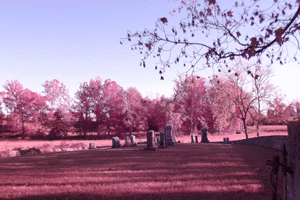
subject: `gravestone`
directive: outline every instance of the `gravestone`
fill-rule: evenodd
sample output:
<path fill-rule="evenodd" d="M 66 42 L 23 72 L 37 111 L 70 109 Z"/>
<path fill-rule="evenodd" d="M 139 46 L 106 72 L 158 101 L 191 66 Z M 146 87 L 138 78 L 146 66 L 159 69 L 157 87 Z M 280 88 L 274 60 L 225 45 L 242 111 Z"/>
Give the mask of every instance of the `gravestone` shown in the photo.
<path fill-rule="evenodd" d="M 89 149 L 96 149 L 94 143 L 89 143 Z"/>
<path fill-rule="evenodd" d="M 195 142 L 198 143 L 198 137 L 199 136 L 195 135 Z"/>
<path fill-rule="evenodd" d="M 149 130 L 147 133 L 147 146 L 143 149 L 149 151 L 154 151 L 156 150 L 155 143 L 155 135 L 153 130 Z"/>
<path fill-rule="evenodd" d="M 130 136 L 131 144 L 133 146 L 137 146 L 137 143 L 135 141 L 135 136 L 133 135 Z"/>
<path fill-rule="evenodd" d="M 112 148 L 119 148 L 121 146 L 120 143 L 120 139 L 117 137 L 112 137 Z"/>
<path fill-rule="evenodd" d="M 283 191 L 284 196 L 283 199 L 286 200 L 299 200 L 300 198 L 300 121 L 296 122 L 289 122 L 288 125 L 288 133 L 287 154 L 287 166 L 291 168 L 294 174 L 286 173 L 286 188 L 284 184 L 284 188 Z"/>
<path fill-rule="evenodd" d="M 191 143 L 195 143 L 195 135 L 191 135 Z"/>
<path fill-rule="evenodd" d="M 225 138 L 223 138 L 223 144 L 230 144 L 229 139 L 229 137 Z"/>
<path fill-rule="evenodd" d="M 161 131 L 160 134 L 160 142 L 158 148 L 166 148 L 167 147 L 166 144 L 166 136 L 164 131 Z"/>
<path fill-rule="evenodd" d="M 157 136 L 156 139 L 156 143 L 159 144 L 160 142 L 160 136 Z"/>
<path fill-rule="evenodd" d="M 202 138 L 201 143 L 209 143 L 209 141 L 207 137 L 207 128 L 203 127 L 202 130 L 202 135 L 201 133 Z"/>
<path fill-rule="evenodd" d="M 226 144 L 226 138 L 223 138 L 223 144 Z"/>
<path fill-rule="evenodd" d="M 166 145 L 169 146 L 174 146 L 176 142 L 175 138 L 173 134 L 172 129 L 173 128 L 172 125 L 168 124 L 170 125 L 166 125 L 165 129 L 166 137 Z"/>
<path fill-rule="evenodd" d="M 126 136 L 125 138 L 125 142 L 124 146 L 131 146 L 131 141 L 129 136 Z"/>

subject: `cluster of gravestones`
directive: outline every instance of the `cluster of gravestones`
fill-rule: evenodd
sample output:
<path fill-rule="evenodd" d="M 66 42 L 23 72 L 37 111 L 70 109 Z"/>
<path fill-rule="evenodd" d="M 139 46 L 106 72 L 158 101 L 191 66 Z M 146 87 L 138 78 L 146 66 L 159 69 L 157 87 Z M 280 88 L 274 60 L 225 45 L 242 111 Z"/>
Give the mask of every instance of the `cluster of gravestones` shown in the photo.
<path fill-rule="evenodd" d="M 127 136 L 125 138 L 125 142 L 124 146 L 137 146 L 137 143 L 135 141 L 135 136 L 133 135 L 129 136 L 131 137 Z M 120 141 L 119 137 L 113 137 L 112 140 L 112 148 L 116 148 L 121 147 Z"/>
<path fill-rule="evenodd" d="M 230 144 L 229 137 L 225 138 L 223 138 L 223 144 Z"/>
<path fill-rule="evenodd" d="M 161 131 L 159 136 L 156 138 L 156 142 L 159 144 L 157 148 L 156 146 L 155 143 L 155 132 L 152 130 L 148 131 L 147 134 L 147 145 L 144 150 L 150 151 L 154 151 L 158 148 L 165 148 L 168 146 L 173 146 L 176 144 L 176 140 L 172 131 L 172 125 L 166 125 L 165 130 Z"/>
<path fill-rule="evenodd" d="M 176 142 L 174 135 L 172 131 L 172 125 L 166 125 L 165 130 L 160 132 L 160 136 L 157 138 L 158 148 L 167 148 L 165 147 L 169 146 L 174 146 Z M 145 149 L 146 150 L 155 151 L 157 148 L 155 145 L 155 132 L 152 130 L 151 130 L 147 132 L 147 145 Z M 135 136 L 131 135 L 130 137 L 128 136 L 125 137 L 125 142 L 124 146 L 136 146 L 137 144 L 135 141 Z M 112 140 L 112 148 L 116 148 L 121 147 L 120 141 L 119 137 L 113 137 Z"/>
<path fill-rule="evenodd" d="M 172 125 L 168 124 L 170 125 L 166 125 L 165 130 L 161 131 L 159 136 L 156 138 L 156 143 L 155 141 L 155 133 L 152 129 L 147 132 L 147 145 L 144 149 L 150 151 L 154 151 L 158 148 L 165 148 L 168 146 L 173 146 L 176 144 L 176 140 L 172 131 Z M 131 135 L 130 137 L 128 136 L 125 137 L 125 142 L 124 146 L 135 146 L 137 145 L 135 141 L 135 136 Z M 207 137 L 207 128 L 203 127 L 201 135 L 202 136 L 201 143 L 209 143 L 209 141 Z M 113 137 L 112 140 L 112 148 L 116 148 L 121 147 L 120 143 L 120 139 L 117 137 Z M 198 143 L 198 139 L 197 135 L 191 135 L 191 142 L 194 143 Z M 155 143 L 159 144 L 156 147 Z"/>
<path fill-rule="evenodd" d="M 205 128 L 202 128 L 201 139 L 202 137 L 201 142 L 202 143 L 209 143 L 209 141 L 207 137 L 207 128 L 203 127 Z M 196 135 L 191 135 L 191 143 L 198 143 L 198 136 Z"/>

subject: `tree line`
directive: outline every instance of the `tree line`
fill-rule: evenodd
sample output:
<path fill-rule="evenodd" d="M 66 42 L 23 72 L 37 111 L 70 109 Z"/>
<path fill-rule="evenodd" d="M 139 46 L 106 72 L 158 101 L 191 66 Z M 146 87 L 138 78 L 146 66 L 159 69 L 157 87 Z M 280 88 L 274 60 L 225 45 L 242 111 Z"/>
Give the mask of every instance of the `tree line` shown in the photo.
<path fill-rule="evenodd" d="M 209 132 L 213 134 L 236 131 L 242 129 L 248 139 L 247 125 L 255 125 L 259 137 L 259 125 L 282 125 L 292 118 L 299 118 L 300 112 L 300 101 L 294 101 L 287 105 L 284 104 L 284 98 L 269 81 L 272 73 L 269 68 L 255 65 L 250 67 L 245 67 L 239 63 L 231 74 L 221 68 L 219 73 L 207 79 L 198 76 L 185 74 L 179 76 L 175 81 L 174 94 L 169 98 L 162 96 L 151 99 L 142 96 L 136 88 L 131 87 L 126 90 L 115 82 L 109 79 L 103 81 L 99 76 L 81 84 L 75 95 L 75 99 L 71 98 L 65 85 L 58 80 L 46 81 L 43 85 L 44 91 L 40 94 L 26 88 L 17 80 L 8 80 L 4 85 L 1 94 L 0 132 L 2 137 L 23 137 L 55 139 L 68 137 L 72 134 L 84 138 L 92 134 L 96 134 L 98 138 L 109 138 L 115 135 L 121 137 L 126 133 L 142 134 L 149 130 L 162 131 L 166 124 L 172 124 L 176 134 L 188 135 L 200 131 L 203 127 L 207 127 Z"/>

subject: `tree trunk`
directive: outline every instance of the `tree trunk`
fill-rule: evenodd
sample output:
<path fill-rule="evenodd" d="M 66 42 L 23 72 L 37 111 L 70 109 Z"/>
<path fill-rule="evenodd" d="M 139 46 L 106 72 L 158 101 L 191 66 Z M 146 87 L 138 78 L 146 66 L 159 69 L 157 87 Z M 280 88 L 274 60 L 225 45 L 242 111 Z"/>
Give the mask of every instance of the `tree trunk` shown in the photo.
<path fill-rule="evenodd" d="M 193 133 L 193 114 L 194 108 L 193 110 L 193 105 L 192 106 L 191 119 L 191 124 L 190 131 L 190 135 L 194 134 Z M 191 102 L 193 103 L 193 101 Z"/>
<path fill-rule="evenodd" d="M 25 137 L 25 132 L 24 121 L 23 117 L 21 117 L 22 127 L 22 139 L 26 138 Z"/>
<path fill-rule="evenodd" d="M 259 120 L 258 120 L 256 125 L 257 137 L 259 137 Z"/>
<path fill-rule="evenodd" d="M 257 137 L 259 137 L 259 127 L 261 114 L 260 105 L 260 100 L 258 96 L 258 115 L 256 128 L 257 132 Z"/>
<path fill-rule="evenodd" d="M 248 136 L 246 123 L 246 119 L 242 119 L 244 127 L 246 138 L 247 140 L 248 138 Z"/>
<path fill-rule="evenodd" d="M 2 110 L 1 113 L 1 136 L 3 133 L 3 119 Z"/>

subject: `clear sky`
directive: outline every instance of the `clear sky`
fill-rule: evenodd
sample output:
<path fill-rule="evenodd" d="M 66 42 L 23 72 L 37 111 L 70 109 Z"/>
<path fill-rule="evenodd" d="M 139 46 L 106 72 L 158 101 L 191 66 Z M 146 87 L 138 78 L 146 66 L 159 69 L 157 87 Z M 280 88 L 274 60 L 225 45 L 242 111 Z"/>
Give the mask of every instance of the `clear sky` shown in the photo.
<path fill-rule="evenodd" d="M 49 80 L 57 79 L 65 84 L 73 97 L 80 84 L 93 78 L 100 76 L 103 80 L 108 79 L 114 80 L 125 89 L 131 86 L 136 88 L 145 96 L 154 97 L 156 93 L 169 97 L 173 94 L 174 80 L 180 72 L 184 72 L 184 68 L 175 65 L 164 76 L 165 80 L 161 82 L 159 73 L 154 70 L 154 62 L 145 68 L 138 66 L 142 57 L 139 52 L 130 50 L 131 44 L 120 45 L 120 38 L 125 37 L 128 30 L 135 31 L 141 31 L 145 28 L 153 29 L 156 21 L 160 17 L 170 17 L 169 12 L 178 5 L 178 1 L 160 0 L 54 0 L 49 1 L 37 0 L 10 0 L 1 2 L 0 7 L 0 25 L 1 29 L 0 36 L 0 85 L 4 85 L 7 80 L 18 79 L 24 87 L 36 92 L 43 91 L 42 84 Z M 299 76 L 300 70 L 296 63 L 291 63 L 286 66 L 272 66 L 275 72 L 275 76 L 271 81 L 291 100 L 300 97 L 300 90 L 296 88 L 300 82 Z M 200 71 L 199 75 L 206 77 L 212 74 Z"/>

